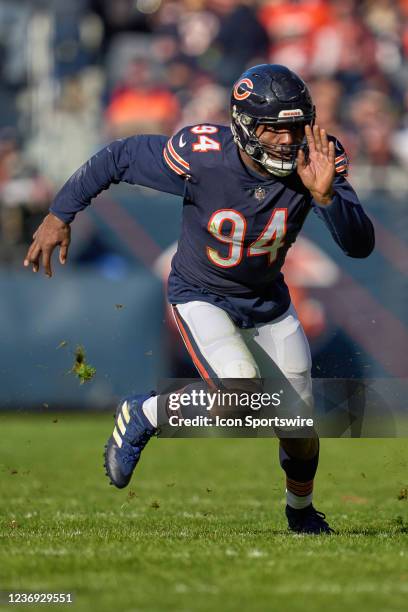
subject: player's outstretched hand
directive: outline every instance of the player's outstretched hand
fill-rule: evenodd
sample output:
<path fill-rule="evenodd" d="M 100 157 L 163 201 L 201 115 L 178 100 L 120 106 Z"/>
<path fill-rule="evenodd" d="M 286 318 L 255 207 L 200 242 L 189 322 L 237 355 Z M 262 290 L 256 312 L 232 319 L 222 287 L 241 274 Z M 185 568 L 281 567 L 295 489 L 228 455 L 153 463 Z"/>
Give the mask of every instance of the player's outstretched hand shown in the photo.
<path fill-rule="evenodd" d="M 306 159 L 305 154 L 303 150 L 299 150 L 297 158 L 297 171 L 304 185 L 311 193 L 315 201 L 322 205 L 327 205 L 331 203 L 333 195 L 333 189 L 332 185 L 335 174 L 335 147 L 333 142 L 329 142 L 326 131 L 317 125 L 312 128 L 308 124 L 305 128 L 305 133 L 309 150 L 308 158 Z"/>
<path fill-rule="evenodd" d="M 60 264 L 65 264 L 67 257 L 70 240 L 70 226 L 59 219 L 50 212 L 44 219 L 33 236 L 33 241 L 27 252 L 24 262 L 25 267 L 32 265 L 32 271 L 38 272 L 40 265 L 40 257 L 44 271 L 48 277 L 52 277 L 51 261 L 51 257 L 54 250 L 58 245 L 60 246 L 59 257 Z"/>

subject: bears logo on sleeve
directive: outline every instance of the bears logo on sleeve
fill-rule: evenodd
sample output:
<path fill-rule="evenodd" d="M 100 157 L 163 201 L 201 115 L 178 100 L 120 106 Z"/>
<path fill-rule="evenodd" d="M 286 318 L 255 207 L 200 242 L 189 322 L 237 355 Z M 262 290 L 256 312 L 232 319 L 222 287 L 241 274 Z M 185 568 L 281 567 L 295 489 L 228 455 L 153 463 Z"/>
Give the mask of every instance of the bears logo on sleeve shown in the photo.
<path fill-rule="evenodd" d="M 338 140 L 334 138 L 335 150 L 335 165 L 336 175 L 348 176 L 349 159 L 342 145 Z"/>

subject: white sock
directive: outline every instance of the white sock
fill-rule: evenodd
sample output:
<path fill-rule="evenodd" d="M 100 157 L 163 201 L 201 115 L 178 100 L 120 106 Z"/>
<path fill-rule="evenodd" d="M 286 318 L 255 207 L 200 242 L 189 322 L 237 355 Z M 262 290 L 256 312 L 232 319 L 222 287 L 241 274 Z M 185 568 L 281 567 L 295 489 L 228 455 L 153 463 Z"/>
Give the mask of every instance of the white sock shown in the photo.
<path fill-rule="evenodd" d="M 157 428 L 157 420 L 158 422 L 157 413 L 157 408 L 158 396 L 154 396 L 149 398 L 143 402 L 142 409 L 146 417 L 149 421 L 153 427 Z"/>
<path fill-rule="evenodd" d="M 287 489 L 286 490 L 286 499 L 287 505 L 294 509 L 300 510 L 308 506 L 312 503 L 313 493 L 305 496 L 300 496 L 296 495 Z"/>

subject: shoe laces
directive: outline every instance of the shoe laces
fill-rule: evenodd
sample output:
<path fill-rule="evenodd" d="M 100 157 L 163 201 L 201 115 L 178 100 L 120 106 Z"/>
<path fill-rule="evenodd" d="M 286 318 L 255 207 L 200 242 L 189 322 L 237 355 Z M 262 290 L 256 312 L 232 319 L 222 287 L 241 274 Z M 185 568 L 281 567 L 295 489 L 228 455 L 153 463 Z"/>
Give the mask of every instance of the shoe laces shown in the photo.
<path fill-rule="evenodd" d="M 143 450 L 145 446 L 152 436 L 153 434 L 148 431 L 146 431 L 141 434 L 137 447 Z"/>
<path fill-rule="evenodd" d="M 126 450 L 126 454 L 123 456 L 122 460 L 124 464 L 133 464 L 142 450 L 143 450 L 151 436 L 150 436 L 148 432 L 144 432 L 140 437 L 137 445 L 133 445 L 128 443 Z"/>
<path fill-rule="evenodd" d="M 326 516 L 324 513 L 317 510 L 312 506 L 311 507 L 308 512 L 306 517 L 306 522 L 312 525 L 320 526 L 324 526 L 325 527 L 332 532 L 334 532 L 333 531 L 325 520 Z"/>
<path fill-rule="evenodd" d="M 129 444 L 129 448 L 128 448 L 126 453 L 123 457 L 122 460 L 123 464 L 133 464 L 137 458 L 137 454 L 138 454 L 135 448 L 130 445 Z"/>

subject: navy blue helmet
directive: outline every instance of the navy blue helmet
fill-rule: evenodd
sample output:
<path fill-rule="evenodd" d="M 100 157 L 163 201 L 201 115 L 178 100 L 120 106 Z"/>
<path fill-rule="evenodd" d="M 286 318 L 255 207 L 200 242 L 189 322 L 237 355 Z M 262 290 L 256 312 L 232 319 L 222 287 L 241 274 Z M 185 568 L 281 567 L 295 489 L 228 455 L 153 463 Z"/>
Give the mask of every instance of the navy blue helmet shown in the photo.
<path fill-rule="evenodd" d="M 288 176 L 296 167 L 296 157 L 300 147 L 306 148 L 306 142 L 290 145 L 280 145 L 266 146 L 261 143 L 256 135 L 256 131 L 259 125 L 270 125 L 275 126 L 292 124 L 313 125 L 315 117 L 315 107 L 308 89 L 303 80 L 287 67 L 275 64 L 263 64 L 252 67 L 242 74 L 233 87 L 231 97 L 231 126 L 236 144 L 254 160 L 262 165 L 267 171 L 278 176 Z"/>

